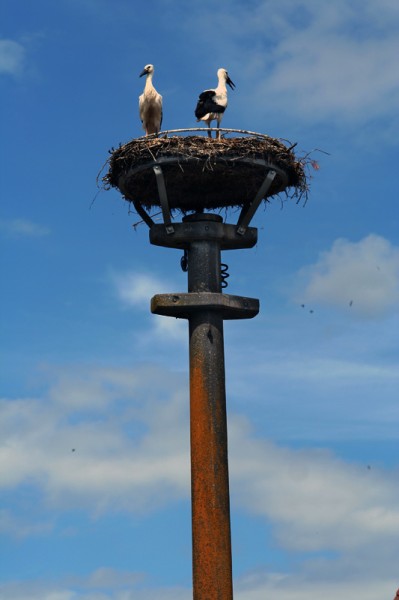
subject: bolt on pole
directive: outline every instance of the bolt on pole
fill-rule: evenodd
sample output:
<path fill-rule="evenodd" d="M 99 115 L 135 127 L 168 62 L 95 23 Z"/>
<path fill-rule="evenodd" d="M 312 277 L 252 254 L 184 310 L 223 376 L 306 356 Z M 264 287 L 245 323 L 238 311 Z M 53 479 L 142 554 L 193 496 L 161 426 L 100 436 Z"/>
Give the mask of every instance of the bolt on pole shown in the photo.
<path fill-rule="evenodd" d="M 257 240 L 257 230 L 249 227 L 244 235 L 237 233 L 236 227 L 224 223 L 218 215 L 197 213 L 184 218 L 182 224 L 173 224 L 173 232 L 168 232 L 163 225 L 154 225 L 150 230 L 150 240 L 153 244 L 186 250 L 188 262 L 188 294 L 158 294 L 152 299 L 151 310 L 156 314 L 185 318 L 189 321 L 190 403 L 191 482 L 193 569 L 193 600 L 233 600 L 229 482 L 223 320 L 255 317 L 259 310 L 259 302 L 255 299 L 221 294 L 221 250 L 253 247 Z"/>

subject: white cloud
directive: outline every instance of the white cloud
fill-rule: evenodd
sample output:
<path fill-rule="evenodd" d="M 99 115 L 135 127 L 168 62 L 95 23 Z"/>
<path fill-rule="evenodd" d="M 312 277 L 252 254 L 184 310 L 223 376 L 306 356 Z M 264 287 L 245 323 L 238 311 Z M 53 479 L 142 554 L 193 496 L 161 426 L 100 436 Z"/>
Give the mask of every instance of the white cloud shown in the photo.
<path fill-rule="evenodd" d="M 399 301 L 399 249 L 382 237 L 375 234 L 371 234 L 358 242 L 353 242 L 343 239 L 336 240 L 330 250 L 322 253 L 316 263 L 303 269 L 300 273 L 304 290 L 298 298 L 305 302 L 317 303 L 346 309 L 349 305 L 353 313 L 366 317 L 374 317 L 384 315 L 397 310 Z"/>
<path fill-rule="evenodd" d="M 308 343 L 284 338 L 277 348 L 268 348 L 273 331 L 263 349 L 248 355 L 241 352 L 239 357 L 234 357 L 235 364 L 239 364 L 239 368 L 231 368 L 228 377 L 230 402 L 260 419 L 272 439 L 286 442 L 330 445 L 369 441 L 371 449 L 373 443 L 393 442 L 396 438 L 399 415 L 397 392 L 399 385 L 399 371 L 395 357 L 391 355 L 388 339 L 392 336 L 392 348 L 395 353 L 395 332 L 398 328 L 399 319 L 389 319 L 387 323 L 373 322 L 356 321 L 353 331 L 324 339 L 320 338 L 319 331 L 323 325 L 318 322 L 316 310 L 316 319 L 310 318 L 318 336 Z M 313 336 L 309 326 L 302 329 L 303 338 Z M 360 334 L 365 328 L 367 332 L 366 337 Z"/>
<path fill-rule="evenodd" d="M 111 275 L 111 281 L 116 291 L 116 294 L 120 301 L 127 307 L 136 307 L 148 313 L 149 304 L 152 297 L 157 294 L 164 293 L 173 293 L 173 284 L 148 274 L 129 272 L 122 273 L 114 272 Z M 147 343 L 154 344 L 154 337 L 160 339 L 171 341 L 186 342 L 188 337 L 186 320 L 163 316 L 154 315 L 151 317 L 152 333 L 146 333 L 146 339 Z"/>
<path fill-rule="evenodd" d="M 381 598 L 393 599 L 398 583 L 393 574 L 390 578 L 371 579 L 364 572 L 362 577 L 357 578 L 353 581 L 340 581 L 334 570 L 330 570 L 330 576 L 319 580 L 310 578 L 304 578 L 302 574 L 289 575 L 283 573 L 261 574 L 252 578 L 248 577 L 239 582 L 236 588 L 236 596 L 238 600 L 262 600 L 275 597 L 281 600 L 307 600 L 311 599 L 336 600 L 340 598 L 347 600 L 374 600 Z"/>
<path fill-rule="evenodd" d="M 393 599 L 398 583 L 394 575 L 385 579 L 371 578 L 365 572 L 353 581 L 341 580 L 330 570 L 329 576 L 322 579 L 312 580 L 309 573 L 300 572 L 296 574 L 255 572 L 241 578 L 235 583 L 234 596 L 238 600 L 263 600 L 270 597 L 277 597 L 282 600 L 305 600 L 320 598 L 324 600 L 336 600 L 341 597 L 347 600 L 374 600 L 382 598 Z M 2 600 L 78 600 L 158 600 L 191 600 L 193 590 L 180 587 L 150 587 L 137 585 L 141 578 L 137 574 L 110 569 L 106 569 L 116 581 L 115 587 L 107 588 L 93 586 L 97 573 L 103 571 L 102 567 L 98 571 L 83 578 L 40 583 L 32 580 L 7 583 L 1 586 Z M 131 582 L 125 586 L 118 584 L 118 576 L 122 582 Z"/>
<path fill-rule="evenodd" d="M 128 272 L 126 273 L 114 273 L 112 276 L 113 282 L 116 287 L 117 294 L 121 301 L 130 306 L 141 306 L 145 303 L 146 307 L 151 297 L 168 287 L 165 283 L 151 275 L 139 273 Z"/>
<path fill-rule="evenodd" d="M 0 457 L 2 487 L 12 489 L 29 480 L 39 486 L 51 506 L 91 506 L 97 512 L 113 510 L 143 511 L 189 495 L 188 397 L 183 383 L 158 368 L 136 369 L 94 369 L 83 374 L 76 371 L 64 376 L 50 388 L 48 396 L 42 400 L 25 399 L 2 402 L 1 436 L 3 441 Z M 348 465 L 325 452 L 288 450 L 254 438 L 246 420 L 230 417 L 231 470 L 236 499 L 249 510 L 273 521 L 279 538 L 285 546 L 303 550 L 356 548 L 373 540 L 399 535 L 399 513 L 396 502 L 398 486 L 381 472 Z M 71 390 L 79 387 L 81 381 L 84 393 L 70 402 Z M 96 404 L 100 389 L 105 390 Z"/>
<path fill-rule="evenodd" d="M 34 581 L 30 580 L 18 582 L 11 582 L 0 585 L 1 600 L 191 600 L 193 591 L 181 587 L 153 588 L 148 587 L 144 590 L 141 582 L 142 576 L 134 572 L 121 571 L 114 569 L 102 567 L 85 577 L 69 577 L 56 581 Z"/>
<path fill-rule="evenodd" d="M 89 588 L 95 588 L 99 589 L 104 588 L 110 588 L 131 587 L 143 580 L 143 576 L 134 572 L 122 571 L 107 567 L 100 567 L 86 578 L 81 580 L 80 585 Z"/>
<path fill-rule="evenodd" d="M 14 237 L 38 237 L 50 234 L 50 230 L 48 228 L 25 219 L 2 219 L 0 222 L 0 231 L 2 231 L 8 235 Z"/>
<path fill-rule="evenodd" d="M 19 486 L 28 484 L 39 489 L 44 505 L 58 511 L 80 508 L 99 516 L 104 512 L 122 511 L 138 513 L 153 510 L 189 496 L 189 435 L 187 382 L 154 366 L 138 369 L 73 369 L 60 375 L 56 373 L 47 397 L 2 401 L 0 468 L 2 488 L 18 494 Z M 232 510 L 239 508 L 271 524 L 274 538 L 281 548 L 294 552 L 334 552 L 337 556 L 309 559 L 293 573 L 249 574 L 237 583 L 237 598 L 259 599 L 274 594 L 286 600 L 296 600 L 321 594 L 329 600 L 339 596 L 350 600 L 371 599 L 389 591 L 394 582 L 389 574 L 396 568 L 399 534 L 398 479 L 381 469 L 346 463 L 327 452 L 314 449 L 298 450 L 278 446 L 255 436 L 246 418 L 229 415 L 229 436 Z M 88 599 L 146 600 L 153 597 L 189 599 L 190 589 L 151 589 L 142 584 L 135 590 L 138 574 L 122 573 L 120 580 L 112 569 L 100 567 L 86 578 L 50 584 L 30 582 L 29 595 L 23 583 L 4 586 L 1 591 L 4 600 L 47 599 Z M 13 513 L 14 505 L 3 515 L 4 533 L 19 533 L 8 524 L 21 522 Z M 30 528 L 29 514 L 24 512 L 25 535 L 40 533 Z"/>
<path fill-rule="evenodd" d="M 389 481 L 383 473 L 346 464 L 326 451 L 308 450 L 296 451 L 254 439 L 241 421 L 232 420 L 230 427 L 231 472 L 233 483 L 233 492 L 241 505 L 273 522 L 280 542 L 284 547 L 302 551 L 315 551 L 326 550 L 347 551 L 362 547 L 372 538 L 376 544 L 378 539 L 387 543 L 399 534 L 399 512 L 396 500 L 399 489 L 397 481 Z"/>
<path fill-rule="evenodd" d="M 263 91 L 266 97 L 270 94 L 274 101 L 281 103 L 287 108 L 291 107 L 306 117 L 315 120 L 329 116 L 338 119 L 357 121 L 394 113 L 399 97 L 399 75 L 395 65 L 399 47 L 399 40 L 387 17 L 391 15 L 398 20 L 398 12 L 385 5 L 386 22 L 379 27 L 375 25 L 374 15 L 369 2 L 364 2 L 362 7 L 351 6 L 346 2 L 339 1 L 328 5 L 312 2 L 300 3 L 308 17 L 300 26 L 294 25 L 289 33 L 278 40 L 274 49 L 272 74 L 264 80 Z"/>
<path fill-rule="evenodd" d="M 1 486 L 9 490 L 29 480 L 44 491 L 47 502 L 53 506 L 92 506 L 96 514 L 108 510 L 131 510 L 140 512 L 185 496 L 189 493 L 189 457 L 188 428 L 182 427 L 182 422 L 186 422 L 188 406 L 185 393 L 173 391 L 166 401 L 157 403 L 154 411 L 155 396 L 164 397 L 164 388 L 172 378 L 156 369 L 143 368 L 135 370 L 102 369 L 62 377 L 50 388 L 48 397 L 44 401 L 36 399 L 1 401 L 1 434 L 3 442 L 0 453 Z M 147 390 L 151 381 L 151 392 Z"/>
<path fill-rule="evenodd" d="M 77 600 L 78 596 L 72 589 L 64 589 L 68 586 L 58 585 L 50 582 L 23 581 L 19 582 L 6 582 L 0 585 L 0 589 L 2 600 Z M 95 600 L 92 596 L 89 600 Z"/>
<path fill-rule="evenodd" d="M 301 381 L 306 382 L 312 385 L 333 386 L 334 382 L 339 385 L 347 386 L 352 385 L 358 386 L 361 382 L 378 387 L 385 382 L 397 383 L 399 379 L 399 373 L 396 365 L 385 364 L 381 365 L 365 362 L 327 357 L 323 358 L 319 355 L 302 357 L 295 354 L 275 354 L 267 358 L 261 357 L 259 362 L 252 361 L 251 377 L 257 372 L 263 377 L 273 377 L 291 379 L 297 383 Z"/>
<path fill-rule="evenodd" d="M 25 48 L 20 43 L 7 39 L 0 39 L 0 74 L 16 75 L 20 74 L 23 69 L 25 58 Z"/>
<path fill-rule="evenodd" d="M 249 98 L 251 103 L 251 119 L 255 113 L 270 122 L 278 116 L 306 119 L 312 123 L 328 120 L 345 127 L 387 118 L 392 128 L 399 100 L 399 73 L 396 65 L 399 52 L 399 39 L 397 33 L 399 22 L 399 7 L 394 1 L 376 2 L 372 0 L 355 1 L 339 0 L 329 3 L 312 0 L 284 0 L 274 3 L 269 0 L 259 0 L 251 3 L 250 11 L 242 2 L 231 2 L 227 13 L 223 4 L 218 9 L 212 2 L 212 20 L 208 19 L 202 2 L 194 21 L 202 38 L 206 34 L 207 45 L 216 45 L 219 56 L 221 46 L 233 79 L 237 80 L 237 89 L 245 87 L 245 93 L 234 96 L 234 109 L 237 114 L 246 114 Z"/>
<path fill-rule="evenodd" d="M 5 534 L 14 537 L 21 538 L 29 536 L 47 534 L 51 531 L 53 527 L 52 523 L 46 522 L 34 522 L 24 521 L 15 517 L 10 511 L 3 509 L 0 512 L 0 534 L 3 535 Z"/>

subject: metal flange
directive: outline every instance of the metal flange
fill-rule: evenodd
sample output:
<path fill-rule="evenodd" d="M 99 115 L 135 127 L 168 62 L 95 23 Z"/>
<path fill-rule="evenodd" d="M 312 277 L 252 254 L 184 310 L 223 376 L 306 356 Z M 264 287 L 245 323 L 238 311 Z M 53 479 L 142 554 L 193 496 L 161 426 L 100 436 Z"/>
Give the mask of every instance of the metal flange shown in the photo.
<path fill-rule="evenodd" d="M 155 295 L 151 300 L 151 312 L 155 314 L 172 317 L 189 319 L 192 315 L 200 309 L 217 312 L 224 320 L 243 319 L 254 318 L 259 312 L 259 300 L 257 299 L 225 294 L 209 292 L 192 292 L 190 293 L 160 294 Z"/>

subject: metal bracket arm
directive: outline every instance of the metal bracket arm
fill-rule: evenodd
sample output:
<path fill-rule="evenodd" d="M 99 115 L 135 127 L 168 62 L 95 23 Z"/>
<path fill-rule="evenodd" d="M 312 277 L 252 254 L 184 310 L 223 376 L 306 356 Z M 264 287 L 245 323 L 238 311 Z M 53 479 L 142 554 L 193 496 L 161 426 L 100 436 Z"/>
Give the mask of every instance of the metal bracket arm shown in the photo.
<path fill-rule="evenodd" d="M 145 210 L 139 201 L 135 200 L 133 200 L 133 204 L 136 210 L 136 211 L 142 219 L 148 226 L 150 229 L 154 224 L 154 222 L 147 212 Z"/>
<path fill-rule="evenodd" d="M 269 170 L 266 176 L 253 201 L 248 206 L 243 208 L 239 217 L 237 225 L 237 233 L 243 236 L 250 222 L 258 208 L 262 200 L 266 195 L 272 184 L 277 174 L 275 170 Z"/>
<path fill-rule="evenodd" d="M 153 168 L 156 178 L 156 182 L 164 221 L 165 229 L 168 234 L 174 233 L 174 228 L 172 224 L 170 211 L 168 201 L 165 182 L 162 170 L 159 165 L 154 165 Z"/>

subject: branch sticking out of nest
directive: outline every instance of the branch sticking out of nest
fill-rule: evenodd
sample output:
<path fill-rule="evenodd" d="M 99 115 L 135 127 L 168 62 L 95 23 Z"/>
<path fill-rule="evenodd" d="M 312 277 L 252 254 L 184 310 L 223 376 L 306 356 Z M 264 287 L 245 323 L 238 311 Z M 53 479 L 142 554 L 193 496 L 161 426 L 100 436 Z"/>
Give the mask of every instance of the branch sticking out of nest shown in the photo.
<path fill-rule="evenodd" d="M 284 191 L 288 197 L 295 198 L 299 202 L 303 197 L 307 198 L 308 184 L 303 161 L 297 159 L 292 151 L 296 144 L 288 147 L 279 140 L 262 134 L 252 134 L 247 137 L 213 139 L 203 136 L 166 136 L 171 133 L 191 130 L 177 130 L 161 133 L 164 137 L 144 137 L 135 139 L 113 151 L 109 159 L 109 170 L 102 180 L 105 188 L 115 187 L 119 189 L 127 201 L 141 204 L 148 208 L 161 205 L 153 169 L 156 164 L 162 167 L 170 209 L 185 212 L 226 207 L 242 207 L 252 201 L 270 169 L 276 170 L 277 175 L 265 199 Z M 240 130 L 220 130 L 229 132 L 248 133 Z"/>

